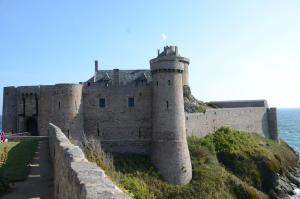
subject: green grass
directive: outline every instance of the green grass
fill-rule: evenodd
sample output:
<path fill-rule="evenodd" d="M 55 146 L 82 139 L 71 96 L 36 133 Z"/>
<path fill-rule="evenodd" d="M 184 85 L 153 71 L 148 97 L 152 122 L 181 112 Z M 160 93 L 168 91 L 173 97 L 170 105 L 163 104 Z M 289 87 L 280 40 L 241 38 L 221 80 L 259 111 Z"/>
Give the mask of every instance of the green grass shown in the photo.
<path fill-rule="evenodd" d="M 35 141 L 24 141 L 20 142 L 13 142 L 1 143 L 0 146 L 0 154 L 2 154 L 5 147 L 7 147 L 8 155 L 5 164 L 0 167 L 0 176 L 8 179 L 10 182 L 21 181 L 25 180 L 28 174 L 30 169 L 28 165 L 32 159 L 36 150 L 37 146 L 37 142 Z"/>
<path fill-rule="evenodd" d="M 163 199 L 175 199 L 187 198 L 192 199 L 201 198 L 210 199 L 243 198 L 247 199 L 264 198 L 269 198 L 266 194 L 271 189 L 274 176 L 278 173 L 284 174 L 287 170 L 289 166 L 295 166 L 297 159 L 295 154 L 287 144 L 283 142 L 279 143 L 260 137 L 259 135 L 246 133 L 226 128 L 222 128 L 215 133 L 202 138 L 194 137 L 187 138 L 192 162 L 193 172 L 193 178 L 189 184 L 181 186 L 167 183 L 163 180 L 147 156 L 113 154 L 113 160 L 109 158 L 110 169 L 105 166 L 103 167 L 107 175 L 121 187 L 126 192 L 137 199 L 150 199 L 154 198 Z M 107 164 L 105 158 L 94 158 L 93 161 L 98 160 L 97 165 L 103 165 Z"/>

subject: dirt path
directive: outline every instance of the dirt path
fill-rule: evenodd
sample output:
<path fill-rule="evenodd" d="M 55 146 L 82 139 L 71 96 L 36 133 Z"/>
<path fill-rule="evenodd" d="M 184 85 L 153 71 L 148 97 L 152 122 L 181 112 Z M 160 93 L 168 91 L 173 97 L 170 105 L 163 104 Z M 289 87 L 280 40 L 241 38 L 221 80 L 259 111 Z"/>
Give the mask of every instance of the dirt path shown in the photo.
<path fill-rule="evenodd" d="M 30 199 L 28 198 L 35 199 L 53 199 L 53 172 L 52 165 L 50 161 L 49 150 L 48 145 L 48 141 L 39 141 L 37 151 L 31 165 L 31 169 L 26 181 L 22 182 L 16 182 L 11 192 L 1 197 L 1 198 L 6 199 Z"/>

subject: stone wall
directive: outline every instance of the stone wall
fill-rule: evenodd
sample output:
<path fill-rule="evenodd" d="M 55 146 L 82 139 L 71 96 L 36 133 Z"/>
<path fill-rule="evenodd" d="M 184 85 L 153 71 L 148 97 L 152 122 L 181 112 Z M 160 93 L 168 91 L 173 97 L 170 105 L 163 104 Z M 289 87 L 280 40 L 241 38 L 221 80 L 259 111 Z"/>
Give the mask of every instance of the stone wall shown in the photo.
<path fill-rule="evenodd" d="M 269 132 L 267 108 L 263 107 L 249 107 L 247 108 L 233 108 L 213 109 L 209 109 L 204 113 L 186 113 L 186 122 L 187 134 L 190 135 L 204 136 L 217 130 L 221 127 L 229 127 L 234 128 L 238 130 L 241 130 L 252 133 L 257 133 L 270 139 L 270 134 Z"/>
<path fill-rule="evenodd" d="M 13 132 L 13 133 L 17 132 L 17 127 L 16 123 L 17 119 L 16 111 L 17 109 L 16 88 L 14 87 L 5 87 L 3 90 L 3 104 L 2 123 L 2 129 L 6 132 Z"/>
<path fill-rule="evenodd" d="M 51 122 L 55 124 L 60 127 L 62 131 L 66 134 L 68 138 L 72 138 L 74 140 L 80 140 L 83 134 L 83 123 L 82 112 L 83 112 L 81 103 L 82 99 L 82 84 L 57 84 L 53 87 L 55 88 L 54 93 L 52 97 L 52 118 Z"/>
<path fill-rule="evenodd" d="M 152 132 L 152 99 L 151 84 L 144 82 L 143 83 L 122 85 L 112 85 L 106 86 L 98 83 L 86 85 L 83 88 L 83 108 L 84 128 L 86 134 L 100 138 L 102 147 L 106 150 L 123 153 L 149 154 L 150 143 Z M 128 107 L 128 97 L 134 97 L 134 107 Z M 105 99 L 105 107 L 100 107 L 99 102 L 100 98 Z"/>
<path fill-rule="evenodd" d="M 50 156 L 51 156 L 54 168 L 54 199 L 106 199 L 110 198 L 119 199 L 125 199 L 129 198 L 115 185 L 111 181 L 105 174 L 103 170 L 94 163 L 88 162 L 80 148 L 72 144 L 59 128 L 52 124 L 49 124 L 49 142 Z"/>
<path fill-rule="evenodd" d="M 212 101 L 208 103 L 215 106 L 218 108 L 234 108 L 251 107 L 268 107 L 267 101 L 265 100 L 235 100 L 231 101 Z"/>

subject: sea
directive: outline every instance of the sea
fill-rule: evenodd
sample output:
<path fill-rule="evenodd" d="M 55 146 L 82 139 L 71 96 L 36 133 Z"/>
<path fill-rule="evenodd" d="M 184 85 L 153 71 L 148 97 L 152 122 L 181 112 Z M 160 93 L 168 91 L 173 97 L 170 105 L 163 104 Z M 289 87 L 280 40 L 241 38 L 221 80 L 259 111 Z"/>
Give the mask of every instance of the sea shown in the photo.
<path fill-rule="evenodd" d="M 285 109 L 277 109 L 277 118 L 278 122 L 279 134 L 280 138 L 284 140 L 292 147 L 297 151 L 300 152 L 300 108 L 287 108 Z"/>

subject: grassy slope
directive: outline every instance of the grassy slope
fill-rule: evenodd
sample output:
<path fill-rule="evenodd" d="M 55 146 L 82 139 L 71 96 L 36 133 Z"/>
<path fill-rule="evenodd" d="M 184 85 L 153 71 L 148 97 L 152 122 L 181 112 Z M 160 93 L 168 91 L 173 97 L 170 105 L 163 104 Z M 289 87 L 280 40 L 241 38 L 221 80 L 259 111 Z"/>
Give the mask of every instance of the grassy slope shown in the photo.
<path fill-rule="evenodd" d="M 267 194 L 272 186 L 273 177 L 278 173 L 284 174 L 288 167 L 296 164 L 297 158 L 293 151 L 283 141 L 279 144 L 273 141 L 265 139 L 259 136 L 243 132 L 239 132 L 231 129 L 220 129 L 220 130 L 203 138 L 191 137 L 188 140 L 189 148 L 191 156 L 193 169 L 193 179 L 188 185 L 178 186 L 169 184 L 163 181 L 157 171 L 152 165 L 148 157 L 143 156 L 131 155 L 127 156 L 123 155 L 114 155 L 114 163 L 115 169 L 105 169 L 107 174 L 122 188 L 136 198 L 158 198 L 162 199 L 167 198 L 188 198 L 190 199 L 197 198 L 268 198 Z"/>
<path fill-rule="evenodd" d="M 7 147 L 8 153 L 8 157 L 5 163 L 5 164 L 0 167 L 0 176 L 3 177 L 8 178 L 10 182 L 11 181 L 20 181 L 25 180 L 29 171 L 28 163 L 32 160 L 32 158 L 37 147 L 37 142 L 35 141 L 26 141 L 22 142 L 14 142 L 0 143 L 0 154 L 2 154 L 5 147 Z"/>

